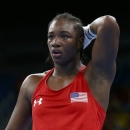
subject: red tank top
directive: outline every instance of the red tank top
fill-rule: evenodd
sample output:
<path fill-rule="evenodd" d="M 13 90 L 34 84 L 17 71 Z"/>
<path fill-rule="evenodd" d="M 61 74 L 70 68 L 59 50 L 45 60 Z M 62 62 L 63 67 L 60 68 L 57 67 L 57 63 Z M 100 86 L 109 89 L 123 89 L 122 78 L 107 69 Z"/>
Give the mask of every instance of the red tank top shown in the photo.
<path fill-rule="evenodd" d="M 106 114 L 105 110 L 100 106 L 93 96 L 84 77 L 84 76 L 83 72 L 86 66 L 84 66 L 78 73 L 74 79 L 69 85 L 58 91 L 51 90 L 47 85 L 46 82 L 49 76 L 50 76 L 54 69 L 51 69 L 46 75 L 40 82 L 36 88 L 33 95 L 32 100 L 32 114 L 33 126 L 33 130 L 102 130 Z"/>

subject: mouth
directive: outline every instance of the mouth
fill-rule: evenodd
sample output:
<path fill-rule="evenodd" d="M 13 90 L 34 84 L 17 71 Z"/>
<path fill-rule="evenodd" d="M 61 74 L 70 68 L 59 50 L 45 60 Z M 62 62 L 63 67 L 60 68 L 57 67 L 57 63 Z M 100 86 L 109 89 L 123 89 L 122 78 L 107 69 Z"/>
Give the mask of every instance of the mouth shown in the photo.
<path fill-rule="evenodd" d="M 52 50 L 52 56 L 55 58 L 59 58 L 62 54 L 60 50 Z"/>

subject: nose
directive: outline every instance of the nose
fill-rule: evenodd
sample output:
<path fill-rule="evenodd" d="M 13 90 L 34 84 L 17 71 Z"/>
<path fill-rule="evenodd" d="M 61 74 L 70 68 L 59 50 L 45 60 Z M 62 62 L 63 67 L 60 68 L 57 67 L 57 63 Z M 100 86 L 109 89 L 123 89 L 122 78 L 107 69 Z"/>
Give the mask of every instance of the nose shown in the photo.
<path fill-rule="evenodd" d="M 60 47 L 61 46 L 59 38 L 55 38 L 52 42 L 52 47 Z"/>

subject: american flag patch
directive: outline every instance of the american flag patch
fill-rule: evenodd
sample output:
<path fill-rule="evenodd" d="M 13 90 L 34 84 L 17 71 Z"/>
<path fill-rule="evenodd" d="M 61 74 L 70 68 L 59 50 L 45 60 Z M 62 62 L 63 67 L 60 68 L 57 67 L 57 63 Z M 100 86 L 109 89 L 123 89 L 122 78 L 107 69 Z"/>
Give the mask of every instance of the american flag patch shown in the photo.
<path fill-rule="evenodd" d="M 70 94 L 70 98 L 71 102 L 88 102 L 88 97 L 86 92 L 74 92 Z"/>

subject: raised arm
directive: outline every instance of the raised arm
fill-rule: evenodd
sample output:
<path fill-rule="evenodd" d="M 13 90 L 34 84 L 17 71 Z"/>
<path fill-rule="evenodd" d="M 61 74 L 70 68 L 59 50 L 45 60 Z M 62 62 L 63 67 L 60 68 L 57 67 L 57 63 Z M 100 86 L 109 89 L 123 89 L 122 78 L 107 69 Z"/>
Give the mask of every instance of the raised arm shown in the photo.
<path fill-rule="evenodd" d="M 93 67 L 95 71 L 99 72 L 99 74 L 102 74 L 108 76 L 106 77 L 112 81 L 115 76 L 116 62 L 115 63 L 116 59 L 117 56 L 119 43 L 120 31 L 118 24 L 114 16 L 107 15 L 105 16 L 100 17 L 93 21 L 90 25 L 90 29 L 93 33 L 97 35 L 97 39 L 96 37 L 92 50 L 92 60 L 91 64 Z"/>
<path fill-rule="evenodd" d="M 106 111 L 108 106 L 109 100 L 110 89 L 114 80 L 116 72 L 116 58 L 117 56 L 119 43 L 120 31 L 118 24 L 116 20 L 113 16 L 107 15 L 98 18 L 91 23 L 90 25 L 90 29 L 92 33 L 96 34 L 96 38 L 93 45 L 92 50 L 92 59 L 87 66 L 86 70 L 85 71 L 85 77 L 94 96 L 102 107 L 103 107 Z"/>

